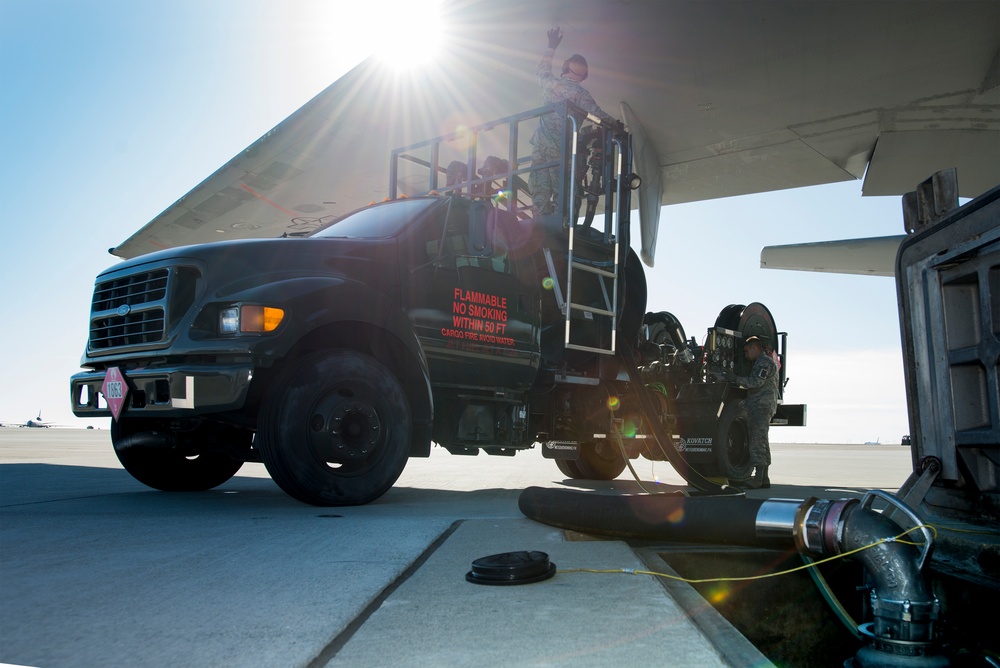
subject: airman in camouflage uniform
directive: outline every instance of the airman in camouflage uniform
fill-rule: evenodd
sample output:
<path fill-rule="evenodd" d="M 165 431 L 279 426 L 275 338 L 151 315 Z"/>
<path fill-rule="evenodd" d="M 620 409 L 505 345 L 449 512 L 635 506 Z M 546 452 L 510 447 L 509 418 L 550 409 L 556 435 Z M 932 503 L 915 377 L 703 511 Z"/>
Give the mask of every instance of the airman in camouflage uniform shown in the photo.
<path fill-rule="evenodd" d="M 777 364 L 770 354 L 764 352 L 761 340 L 755 336 L 751 336 L 744 342 L 744 352 L 748 360 L 753 361 L 753 366 L 748 376 L 743 377 L 732 375 L 731 380 L 746 388 L 748 393 L 745 403 L 748 414 L 748 431 L 750 462 L 754 468 L 754 475 L 744 486 L 750 488 L 769 488 L 768 468 L 771 462 L 768 433 L 770 421 L 776 411 L 779 391 L 779 370 Z"/>
<path fill-rule="evenodd" d="M 564 62 L 561 77 L 557 79 L 552 72 L 552 62 L 555 51 L 563 36 L 561 29 L 557 27 L 548 32 L 548 45 L 535 72 L 542 90 L 543 105 L 548 105 L 567 101 L 604 120 L 611 121 L 615 120 L 600 109 L 591 95 L 580 83 L 588 76 L 588 64 L 582 55 L 574 54 Z M 537 164 L 559 160 L 565 122 L 555 114 L 548 114 L 539 118 L 539 125 L 531 140 L 533 146 L 532 163 Z M 535 170 L 529 172 L 529 184 L 535 216 L 554 211 L 553 198 L 559 191 L 559 170 L 555 167 Z M 584 119 L 577 118 L 578 123 Z"/>

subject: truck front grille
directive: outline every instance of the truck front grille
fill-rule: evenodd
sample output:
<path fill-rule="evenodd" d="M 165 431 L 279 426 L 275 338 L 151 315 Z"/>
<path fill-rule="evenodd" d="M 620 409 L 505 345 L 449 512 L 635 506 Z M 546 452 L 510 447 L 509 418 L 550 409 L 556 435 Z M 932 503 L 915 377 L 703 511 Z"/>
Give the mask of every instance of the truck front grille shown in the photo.
<path fill-rule="evenodd" d="M 115 310 L 124 305 L 129 305 L 133 307 L 143 304 L 163 301 L 166 295 L 169 274 L 167 269 L 156 269 L 110 280 L 96 284 L 92 305 L 92 312 Z"/>
<path fill-rule="evenodd" d="M 169 269 L 161 268 L 115 278 L 98 283 L 95 288 L 92 304 L 89 349 L 96 352 L 126 347 L 143 346 L 164 341 L 166 337 L 166 321 L 168 288 L 170 281 Z"/>

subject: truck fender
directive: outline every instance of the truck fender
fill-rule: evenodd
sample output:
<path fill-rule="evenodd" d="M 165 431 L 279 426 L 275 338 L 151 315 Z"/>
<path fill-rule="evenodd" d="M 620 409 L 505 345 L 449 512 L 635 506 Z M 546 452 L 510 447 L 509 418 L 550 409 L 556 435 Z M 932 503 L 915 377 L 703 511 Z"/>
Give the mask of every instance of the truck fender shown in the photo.
<path fill-rule="evenodd" d="M 271 355 L 280 359 L 325 347 L 349 348 L 368 353 L 390 368 L 400 378 L 410 402 L 413 419 L 413 439 L 410 456 L 429 456 L 433 415 L 433 403 L 427 361 L 416 335 L 400 305 L 397 291 L 381 293 L 360 282 L 339 277 L 295 277 L 288 280 L 273 282 L 228 296 L 232 301 L 250 301 L 273 304 L 286 308 L 290 320 L 284 325 L 289 328 L 288 336 L 277 337 Z"/>

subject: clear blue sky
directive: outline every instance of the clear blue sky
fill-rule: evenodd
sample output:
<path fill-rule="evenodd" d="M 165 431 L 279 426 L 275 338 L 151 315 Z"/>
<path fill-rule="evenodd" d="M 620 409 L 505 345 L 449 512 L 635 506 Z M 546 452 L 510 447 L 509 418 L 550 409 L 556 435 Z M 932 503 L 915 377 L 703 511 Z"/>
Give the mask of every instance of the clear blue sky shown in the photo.
<path fill-rule="evenodd" d="M 107 252 L 378 47 L 376 38 L 386 33 L 376 19 L 398 15 L 415 2 L 212 0 L 0 0 L 0 174 L 5 194 L 0 203 L 5 238 L 0 250 L 0 271 L 8 324 L 0 334 L 7 380 L 0 389 L 0 420 L 22 422 L 38 414 L 62 425 L 106 427 L 106 422 L 76 420 L 70 411 L 68 377 L 77 370 L 85 342 L 94 275 L 118 261 Z M 780 330 L 789 332 L 788 401 L 808 403 L 810 427 L 772 431 L 772 440 L 814 442 L 898 441 L 907 428 L 894 282 L 890 279 L 761 270 L 758 252 L 763 245 L 901 233 L 899 198 L 861 198 L 858 182 L 667 207 L 662 214 L 656 268 L 647 272 L 651 310 L 671 310 L 698 340 L 726 304 L 761 301 L 771 309 Z M 617 100 L 597 100 L 605 108 L 617 108 Z M 540 45 L 548 26 L 539 25 Z"/>

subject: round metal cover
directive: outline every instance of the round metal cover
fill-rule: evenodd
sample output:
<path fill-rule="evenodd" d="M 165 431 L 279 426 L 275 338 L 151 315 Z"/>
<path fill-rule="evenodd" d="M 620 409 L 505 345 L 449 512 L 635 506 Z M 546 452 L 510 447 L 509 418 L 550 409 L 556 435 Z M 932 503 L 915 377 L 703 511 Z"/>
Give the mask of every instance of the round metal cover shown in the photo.
<path fill-rule="evenodd" d="M 472 562 L 472 570 L 466 574 L 467 581 L 478 584 L 495 585 L 514 585 L 538 582 L 552 577 L 556 571 L 556 565 L 550 562 L 547 554 L 539 551 L 518 551 L 492 555 L 480 558 Z"/>

